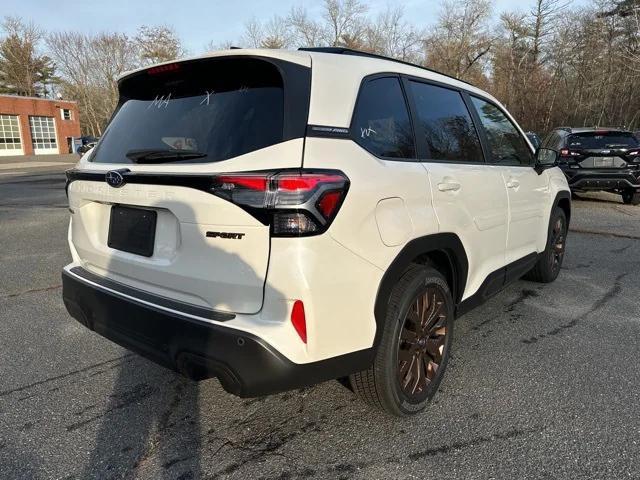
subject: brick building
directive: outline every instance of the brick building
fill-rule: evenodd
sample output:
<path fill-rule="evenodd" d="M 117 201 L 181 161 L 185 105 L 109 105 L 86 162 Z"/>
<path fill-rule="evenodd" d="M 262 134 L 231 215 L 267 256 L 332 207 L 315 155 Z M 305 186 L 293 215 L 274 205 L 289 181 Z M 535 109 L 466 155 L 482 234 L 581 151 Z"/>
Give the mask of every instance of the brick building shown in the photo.
<path fill-rule="evenodd" d="M 80 127 L 76 102 L 9 95 L 0 95 L 0 156 L 19 155 L 71 153 L 74 138 L 80 137 Z"/>

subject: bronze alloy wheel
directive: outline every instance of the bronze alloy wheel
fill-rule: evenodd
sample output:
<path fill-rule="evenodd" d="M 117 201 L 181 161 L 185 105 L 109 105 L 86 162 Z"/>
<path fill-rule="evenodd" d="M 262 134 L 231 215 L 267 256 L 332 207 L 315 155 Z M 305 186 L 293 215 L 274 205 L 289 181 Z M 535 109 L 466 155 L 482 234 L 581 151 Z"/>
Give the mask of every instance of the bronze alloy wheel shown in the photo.
<path fill-rule="evenodd" d="M 402 391 L 409 399 L 423 397 L 438 374 L 444 358 L 448 331 L 447 324 L 447 311 L 444 292 L 438 285 L 429 285 L 425 292 L 417 296 L 409 308 L 399 335 L 397 363 L 397 373 Z"/>
<path fill-rule="evenodd" d="M 395 416 L 404 417 L 416 414 L 424 410 L 436 392 L 446 370 L 454 329 L 454 302 L 446 279 L 443 274 L 430 265 L 411 264 L 397 281 L 389 296 L 388 306 L 380 340 L 373 363 L 369 369 L 350 375 L 350 382 L 354 390 L 362 400 Z"/>
<path fill-rule="evenodd" d="M 563 217 L 558 217 L 553 227 L 551 235 L 551 245 L 552 251 L 550 256 L 551 268 L 554 272 L 560 268 L 563 258 L 565 250 L 565 241 L 566 237 L 565 226 L 565 222 Z"/>

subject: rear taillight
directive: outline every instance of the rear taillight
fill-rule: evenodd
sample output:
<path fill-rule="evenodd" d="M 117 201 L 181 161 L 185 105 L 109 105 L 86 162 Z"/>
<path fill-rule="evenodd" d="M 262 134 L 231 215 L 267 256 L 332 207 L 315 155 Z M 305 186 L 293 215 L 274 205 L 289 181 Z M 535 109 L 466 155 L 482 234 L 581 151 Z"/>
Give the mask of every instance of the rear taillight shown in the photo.
<path fill-rule="evenodd" d="M 569 158 L 582 156 L 580 152 L 572 151 L 568 149 L 561 149 L 560 152 L 560 157 Z"/>
<path fill-rule="evenodd" d="M 244 208 L 265 223 L 271 224 L 272 236 L 307 236 L 321 233 L 326 230 L 335 217 L 345 197 L 349 184 L 348 178 L 340 172 L 302 171 L 292 172 L 273 172 L 219 175 L 214 178 L 214 194 Z"/>

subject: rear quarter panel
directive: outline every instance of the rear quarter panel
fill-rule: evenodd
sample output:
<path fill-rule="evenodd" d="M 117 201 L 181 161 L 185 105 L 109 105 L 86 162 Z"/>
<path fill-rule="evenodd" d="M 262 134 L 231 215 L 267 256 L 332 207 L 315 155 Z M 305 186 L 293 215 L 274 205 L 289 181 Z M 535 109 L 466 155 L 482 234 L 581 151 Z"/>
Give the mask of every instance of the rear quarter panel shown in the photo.
<path fill-rule="evenodd" d="M 420 163 L 378 159 L 351 140 L 316 138 L 308 138 L 305 153 L 304 166 L 308 168 L 331 168 L 343 171 L 351 182 L 346 199 L 328 232 L 335 240 L 353 252 L 380 268 L 386 269 L 402 248 L 406 242 L 387 241 L 387 245 L 381 235 L 381 231 L 394 234 L 388 236 L 395 237 L 399 228 L 407 241 L 413 238 L 438 232 L 438 225 L 432 205 L 428 174 Z M 379 203 L 386 199 L 401 199 L 405 207 L 398 214 L 407 216 L 401 226 L 392 224 L 392 215 L 379 209 Z"/>

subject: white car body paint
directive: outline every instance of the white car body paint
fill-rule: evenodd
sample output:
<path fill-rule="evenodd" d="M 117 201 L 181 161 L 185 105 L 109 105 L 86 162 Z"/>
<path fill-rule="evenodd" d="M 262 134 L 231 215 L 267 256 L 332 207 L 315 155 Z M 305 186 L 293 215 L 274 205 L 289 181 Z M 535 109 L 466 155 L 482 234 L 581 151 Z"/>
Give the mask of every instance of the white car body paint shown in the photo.
<path fill-rule="evenodd" d="M 341 170 L 350 180 L 349 191 L 333 223 L 325 234 L 301 238 L 270 238 L 269 229 L 248 212 L 231 203 L 208 193 L 181 186 L 130 184 L 114 189 L 104 182 L 77 180 L 70 184 L 68 194 L 72 215 L 68 238 L 73 260 L 66 270 L 79 266 L 97 275 L 160 296 L 237 315 L 224 323 L 202 318 L 198 320 L 254 334 L 294 363 L 305 364 L 371 348 L 377 330 L 374 307 L 383 275 L 410 240 L 440 233 L 457 234 L 467 254 L 469 269 L 461 299 L 472 297 L 491 273 L 527 255 L 544 251 L 552 205 L 559 191 L 569 192 L 563 174 L 555 167 L 539 174 L 531 167 L 400 161 L 377 158 L 351 139 L 311 137 L 293 139 L 220 162 L 187 164 L 150 164 L 92 163 L 93 149 L 77 164 L 78 171 L 104 172 L 125 167 L 137 174 L 212 174 L 293 168 Z M 276 58 L 312 68 L 308 124 L 349 128 L 363 77 L 388 72 L 408 75 L 462 89 L 500 104 L 480 89 L 439 74 L 391 61 L 347 55 L 263 50 L 231 50 L 198 57 L 244 56 Z M 117 204 L 145 207 L 158 212 L 155 252 L 150 258 L 119 251 L 107 246 L 110 207 Z M 304 301 L 308 341 L 303 343 L 289 321 L 294 300 Z M 211 230 L 244 233 L 240 241 L 205 236 Z"/>

